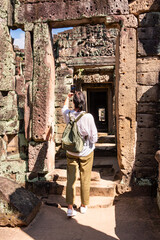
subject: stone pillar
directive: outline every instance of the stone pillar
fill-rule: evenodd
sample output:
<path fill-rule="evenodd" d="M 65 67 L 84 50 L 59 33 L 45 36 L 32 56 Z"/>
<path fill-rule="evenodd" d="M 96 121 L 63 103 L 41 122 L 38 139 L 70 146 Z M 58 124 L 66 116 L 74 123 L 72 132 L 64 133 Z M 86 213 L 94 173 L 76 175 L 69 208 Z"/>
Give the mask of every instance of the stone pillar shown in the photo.
<path fill-rule="evenodd" d="M 25 109 L 24 113 L 25 129 L 25 135 L 26 139 L 30 140 L 32 136 L 32 114 L 32 90 L 33 72 L 33 56 L 32 45 L 33 29 L 34 25 L 32 24 L 25 24 L 25 68 L 24 75 L 26 84 L 25 87 Z"/>
<path fill-rule="evenodd" d="M 157 197 L 157 202 L 160 210 L 160 149 L 158 152 L 157 150 L 155 157 L 158 162 L 159 166 L 159 173 L 158 184 Z"/>
<path fill-rule="evenodd" d="M 48 171 L 52 170 L 54 166 L 54 144 L 53 139 L 48 142 L 50 133 L 52 127 L 54 122 L 54 83 L 55 79 L 54 60 L 53 53 L 51 32 L 49 27 L 47 23 L 37 23 L 34 25 L 33 36 L 33 54 L 34 52 L 33 58 L 34 62 L 33 89 L 33 103 L 32 126 L 32 138 L 35 142 L 39 142 L 35 146 L 39 145 L 38 150 L 39 148 L 39 153 L 37 153 L 37 148 L 35 148 L 36 154 L 38 154 L 38 158 L 30 158 L 29 161 L 35 161 L 36 165 L 38 160 L 39 161 L 41 149 L 46 151 L 42 157 L 47 158 L 46 163 Z M 34 155 L 34 148 L 32 148 L 32 153 L 29 153 L 29 156 Z M 29 170 L 34 171 L 34 167 Z M 40 159 L 44 162 L 45 162 L 45 159 Z M 47 148 L 44 148 L 43 145 L 47 146 Z M 33 163 L 29 162 L 29 166 Z"/>
<path fill-rule="evenodd" d="M 119 166 L 126 176 L 129 174 L 128 182 L 130 178 L 129 177 L 133 167 L 135 159 L 136 137 L 136 60 L 137 44 L 136 37 L 137 19 L 132 15 L 128 15 L 126 16 L 122 16 L 114 17 L 120 20 L 120 18 L 123 25 L 120 30 L 119 37 L 117 41 L 116 56 L 116 114 L 117 136 L 117 148 L 118 154 L 117 154 Z"/>

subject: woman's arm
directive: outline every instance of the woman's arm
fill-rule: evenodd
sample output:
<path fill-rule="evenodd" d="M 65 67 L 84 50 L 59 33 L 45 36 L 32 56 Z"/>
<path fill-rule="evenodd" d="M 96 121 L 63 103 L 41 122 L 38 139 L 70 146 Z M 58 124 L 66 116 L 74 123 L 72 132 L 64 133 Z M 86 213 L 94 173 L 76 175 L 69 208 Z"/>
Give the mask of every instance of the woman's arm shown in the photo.
<path fill-rule="evenodd" d="M 65 122 L 68 123 L 69 119 L 68 114 L 70 112 L 69 107 L 69 97 L 70 99 L 73 95 L 73 93 L 68 93 L 67 97 L 64 102 L 64 104 L 62 109 L 62 113 L 64 117 Z"/>

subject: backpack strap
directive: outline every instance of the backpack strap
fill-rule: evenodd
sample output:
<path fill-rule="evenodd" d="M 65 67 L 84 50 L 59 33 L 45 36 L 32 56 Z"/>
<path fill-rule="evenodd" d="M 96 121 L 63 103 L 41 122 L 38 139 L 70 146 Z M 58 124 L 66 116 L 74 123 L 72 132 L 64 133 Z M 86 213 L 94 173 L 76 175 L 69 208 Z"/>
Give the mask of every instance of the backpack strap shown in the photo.
<path fill-rule="evenodd" d="M 75 120 L 76 123 L 82 116 L 86 114 L 86 112 L 84 112 L 78 116 Z"/>

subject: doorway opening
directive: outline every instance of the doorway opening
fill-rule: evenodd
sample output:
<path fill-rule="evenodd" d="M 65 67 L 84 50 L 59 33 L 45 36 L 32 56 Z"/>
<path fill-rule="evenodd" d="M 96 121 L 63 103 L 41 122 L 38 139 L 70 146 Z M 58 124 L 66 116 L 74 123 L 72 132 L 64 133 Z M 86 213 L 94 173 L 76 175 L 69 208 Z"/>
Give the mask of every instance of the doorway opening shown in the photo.
<path fill-rule="evenodd" d="M 107 89 L 88 89 L 87 93 L 88 103 L 88 112 L 89 112 L 93 115 L 98 132 L 108 132 L 108 106 L 107 108 L 108 102 L 108 93 Z"/>

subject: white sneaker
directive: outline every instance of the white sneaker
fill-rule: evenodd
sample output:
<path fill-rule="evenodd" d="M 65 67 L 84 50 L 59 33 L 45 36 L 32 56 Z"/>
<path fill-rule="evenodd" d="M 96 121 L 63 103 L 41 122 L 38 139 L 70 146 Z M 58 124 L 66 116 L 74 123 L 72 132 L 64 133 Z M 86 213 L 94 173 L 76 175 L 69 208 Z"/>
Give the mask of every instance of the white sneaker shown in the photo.
<path fill-rule="evenodd" d="M 82 207 L 81 205 L 80 210 L 80 212 L 83 214 L 85 214 L 88 208 L 86 207 L 88 206 Z"/>
<path fill-rule="evenodd" d="M 72 208 L 73 209 L 68 209 L 67 212 L 67 217 L 72 217 L 76 216 L 77 212 Z"/>

